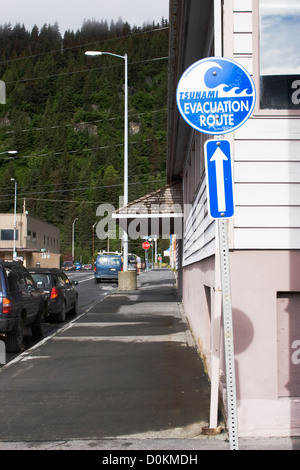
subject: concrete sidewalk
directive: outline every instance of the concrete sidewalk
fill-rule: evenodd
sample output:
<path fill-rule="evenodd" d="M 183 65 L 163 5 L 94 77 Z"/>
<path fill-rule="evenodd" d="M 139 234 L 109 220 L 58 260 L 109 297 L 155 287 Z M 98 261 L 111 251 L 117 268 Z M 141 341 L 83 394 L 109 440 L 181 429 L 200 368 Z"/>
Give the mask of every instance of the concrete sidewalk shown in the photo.
<path fill-rule="evenodd" d="M 206 437 L 201 433 L 202 427 L 208 425 L 209 419 L 210 386 L 177 297 L 173 273 L 167 270 L 158 270 L 141 274 L 138 278 L 138 290 L 129 292 L 116 291 L 34 348 L 22 354 L 18 360 L 0 369 L 0 449 L 62 449 L 127 450 L 184 450 L 229 450 L 226 432 L 217 437 Z M 300 449 L 299 439 L 250 439 L 240 441 L 240 449 Z"/>

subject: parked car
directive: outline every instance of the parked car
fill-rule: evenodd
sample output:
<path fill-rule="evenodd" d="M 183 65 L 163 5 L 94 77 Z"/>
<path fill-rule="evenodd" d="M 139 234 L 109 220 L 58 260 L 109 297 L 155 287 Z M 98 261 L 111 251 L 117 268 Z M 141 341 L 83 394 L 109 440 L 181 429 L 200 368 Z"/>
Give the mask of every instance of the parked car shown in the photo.
<path fill-rule="evenodd" d="M 88 264 L 90 263 L 86 264 L 83 264 L 82 268 L 84 269 L 82 270 L 92 270 L 93 268 L 92 264 Z"/>
<path fill-rule="evenodd" d="M 33 268 L 29 270 L 34 280 L 37 284 L 42 283 L 47 299 L 47 314 L 46 314 L 50 321 L 61 322 L 65 322 L 67 313 L 75 315 L 78 313 L 78 293 L 74 286 L 78 285 L 78 281 L 73 281 L 71 282 L 65 273 L 55 268 Z"/>
<path fill-rule="evenodd" d="M 95 282 L 98 283 L 105 279 L 108 280 L 118 280 L 118 272 L 122 270 L 123 265 L 121 255 L 117 254 L 103 253 L 97 256 L 94 270 L 94 274 Z"/>
<path fill-rule="evenodd" d="M 75 270 L 77 271 L 81 271 L 82 269 L 82 263 L 80 262 L 75 261 Z"/>
<path fill-rule="evenodd" d="M 64 271 L 74 271 L 76 268 L 75 263 L 71 261 L 65 261 L 64 263 L 63 261 L 62 268 L 60 268 Z"/>
<path fill-rule="evenodd" d="M 4 337 L 7 352 L 17 353 L 21 350 L 23 343 L 24 327 L 30 325 L 33 337 L 41 337 L 43 333 L 43 329 L 42 325 L 47 307 L 47 302 L 43 290 L 39 289 L 27 269 L 19 263 L 15 262 L 0 262 L 0 335 Z"/>

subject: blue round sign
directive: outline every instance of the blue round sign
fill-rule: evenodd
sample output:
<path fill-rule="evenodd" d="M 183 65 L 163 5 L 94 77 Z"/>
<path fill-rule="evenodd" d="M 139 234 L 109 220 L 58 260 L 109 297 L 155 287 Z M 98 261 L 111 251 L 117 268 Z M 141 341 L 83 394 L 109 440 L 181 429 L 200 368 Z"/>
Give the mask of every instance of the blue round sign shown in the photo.
<path fill-rule="evenodd" d="M 211 57 L 199 61 L 191 65 L 183 74 L 178 84 L 176 97 L 178 108 L 182 116 L 188 124 L 197 130 L 206 134 L 219 135 L 232 132 L 244 124 L 251 114 L 255 105 L 256 93 L 254 84 L 250 75 L 241 65 L 230 59 L 219 57 Z"/>

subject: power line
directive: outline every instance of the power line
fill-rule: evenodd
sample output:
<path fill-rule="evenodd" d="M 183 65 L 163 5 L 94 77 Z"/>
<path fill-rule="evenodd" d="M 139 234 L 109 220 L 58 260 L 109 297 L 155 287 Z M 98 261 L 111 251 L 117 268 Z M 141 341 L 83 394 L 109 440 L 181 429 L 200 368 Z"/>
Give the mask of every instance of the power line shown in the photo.
<path fill-rule="evenodd" d="M 7 86 L 8 85 L 12 84 L 23 83 L 33 81 L 53 78 L 62 76 L 66 76 L 75 74 L 80 73 L 88 73 L 92 71 L 102 70 L 106 69 L 123 67 L 121 66 L 123 65 L 115 64 L 117 65 L 91 68 L 74 71 L 67 72 L 63 72 L 58 74 L 54 74 L 43 76 L 29 78 L 18 80 L 5 82 Z M 168 60 L 168 56 L 163 56 L 165 57 L 161 57 L 143 60 L 142 61 L 130 62 L 129 61 L 128 66 L 132 65 L 143 64 L 141 63 L 153 62 L 163 60 Z"/>
<path fill-rule="evenodd" d="M 130 37 L 137 36 L 157 32 L 169 29 L 169 26 L 158 28 L 147 31 L 143 31 L 126 35 L 101 40 L 69 47 L 63 48 L 63 52 L 70 51 L 76 49 L 88 47 L 95 45 L 102 44 L 106 42 L 117 41 L 121 39 L 132 38 Z M 21 57 L 0 62 L 0 65 L 4 64 L 11 63 L 22 60 L 31 59 L 51 54 L 62 53 L 62 48 L 56 49 L 52 51 L 48 51 L 43 53 L 35 54 L 28 56 Z"/>
<path fill-rule="evenodd" d="M 62 189 L 45 191 L 39 191 L 19 193 L 18 195 L 18 199 L 23 198 L 27 199 L 27 195 L 40 195 L 45 194 L 62 193 L 82 191 L 90 190 L 95 189 L 106 189 L 116 187 L 122 187 L 124 183 L 118 183 L 120 184 L 107 185 L 93 186 L 89 186 L 77 188 Z M 160 180 L 152 180 L 136 182 L 127 183 L 132 186 L 135 185 L 152 184 L 160 182 L 165 182 L 165 179 Z M 60 199 L 56 202 L 72 202 L 68 200 L 65 201 Z M 0 199 L 8 196 L 6 195 L 0 195 Z M 5 202 L 9 200 L 2 201 L 0 202 Z M 5 189 L 7 188 L 2 188 Z"/>
<path fill-rule="evenodd" d="M 40 127 L 35 128 L 19 129 L 18 132 L 23 132 L 42 131 L 52 129 L 54 130 L 66 127 L 72 127 L 76 126 L 77 122 L 73 122 L 75 123 L 66 123 L 66 124 L 50 126 Z M 167 107 L 164 107 L 157 110 L 155 110 L 143 113 L 134 113 L 131 117 L 129 114 L 129 119 L 132 119 L 137 116 L 140 117 L 146 115 L 152 114 L 159 113 L 163 111 L 167 111 Z M 110 122 L 117 120 L 120 117 L 111 117 L 106 120 L 102 119 L 91 121 L 90 120 L 88 124 L 97 124 L 109 121 Z M 8 130 L 3 132 L 6 134 L 13 134 L 17 131 L 13 130 Z M 5 159 L 13 159 L 12 157 L 8 157 Z"/>

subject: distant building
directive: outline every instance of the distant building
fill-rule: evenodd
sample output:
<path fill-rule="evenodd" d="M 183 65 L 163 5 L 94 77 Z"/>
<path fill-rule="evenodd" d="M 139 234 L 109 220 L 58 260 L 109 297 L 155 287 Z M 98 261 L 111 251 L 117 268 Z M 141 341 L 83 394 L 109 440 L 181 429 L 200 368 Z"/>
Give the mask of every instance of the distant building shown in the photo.
<path fill-rule="evenodd" d="M 16 214 L 15 246 L 18 260 L 22 262 L 27 267 L 35 267 L 38 263 L 43 267 L 59 267 L 60 263 L 60 232 L 59 228 L 53 225 L 35 218 L 25 212 Z M 14 213 L 9 214 L 3 213 L 0 216 L 0 259 L 9 260 L 13 260 L 14 238 Z"/>

